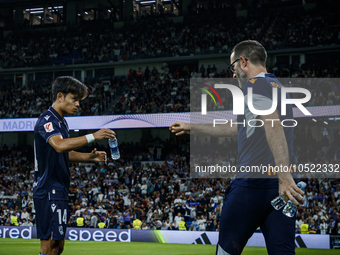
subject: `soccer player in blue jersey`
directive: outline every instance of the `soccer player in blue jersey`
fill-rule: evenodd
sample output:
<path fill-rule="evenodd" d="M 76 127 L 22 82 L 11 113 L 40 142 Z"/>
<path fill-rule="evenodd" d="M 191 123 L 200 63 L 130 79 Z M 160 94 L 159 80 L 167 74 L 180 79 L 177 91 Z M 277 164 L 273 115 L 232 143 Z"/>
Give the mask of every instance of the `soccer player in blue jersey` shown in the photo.
<path fill-rule="evenodd" d="M 250 40 L 241 42 L 235 46 L 230 57 L 231 64 L 230 68 L 234 73 L 233 77 L 238 79 L 239 85 L 243 91 L 245 98 L 245 108 L 244 115 L 237 115 L 237 123 L 247 122 L 251 119 L 262 119 L 265 126 L 256 128 L 246 125 L 217 125 L 213 129 L 211 124 L 192 125 L 182 122 L 173 123 L 170 127 L 171 132 L 177 135 L 199 133 L 208 134 L 214 136 L 238 137 L 238 169 L 243 166 L 254 166 L 265 165 L 290 167 L 294 163 L 295 157 L 293 151 L 293 127 L 282 127 L 279 121 L 270 122 L 264 119 L 293 119 L 292 106 L 288 104 L 286 116 L 281 116 L 281 99 L 279 95 L 277 108 L 272 114 L 265 116 L 257 116 L 250 111 L 246 100 L 248 86 L 253 88 L 253 105 L 256 110 L 269 110 L 272 105 L 272 86 L 279 87 L 278 96 L 281 92 L 280 88 L 282 85 L 273 74 L 267 73 L 266 68 L 266 62 L 267 54 L 264 48 L 259 42 Z M 216 255 L 236 255 L 241 254 L 245 245 L 256 229 L 260 227 L 263 233 L 266 243 L 268 254 L 272 255 L 295 254 L 295 218 L 290 218 L 284 215 L 281 210 L 277 211 L 271 205 L 271 200 L 281 194 L 286 201 L 290 200 L 296 205 L 303 202 L 299 194 L 304 195 L 303 191 L 298 188 L 295 181 L 290 172 L 279 172 L 276 178 L 255 178 L 248 173 L 239 173 L 225 192 L 225 199 L 222 210 L 220 222 L 219 240 L 216 251 Z"/>
<path fill-rule="evenodd" d="M 69 162 L 85 162 L 89 161 L 106 162 L 106 153 L 95 149 L 90 153 L 81 153 L 74 151 L 90 143 L 107 138 L 114 138 L 115 134 L 112 130 L 106 129 L 102 129 L 92 134 L 75 138 L 69 138 L 69 130 L 68 125 L 64 117 L 67 115 L 74 115 L 80 103 L 87 95 L 87 89 L 85 85 L 73 77 L 67 76 L 56 78 L 52 83 L 52 94 L 53 104 L 47 111 L 40 115 L 36 123 L 34 133 L 35 170 L 33 188 L 33 196 L 36 213 L 37 236 L 41 241 L 41 248 L 40 255 L 46 254 L 51 255 L 61 254 L 63 250 L 67 224 L 69 216 L 68 213 L 68 198 L 70 179 Z"/>

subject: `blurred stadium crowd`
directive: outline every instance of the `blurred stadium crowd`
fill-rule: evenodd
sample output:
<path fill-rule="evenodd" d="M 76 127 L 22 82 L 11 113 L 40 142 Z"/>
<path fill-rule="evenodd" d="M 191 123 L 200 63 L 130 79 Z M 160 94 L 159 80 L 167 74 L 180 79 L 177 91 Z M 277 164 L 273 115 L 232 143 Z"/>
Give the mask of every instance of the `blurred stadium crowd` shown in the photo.
<path fill-rule="evenodd" d="M 187 230 L 218 230 L 219 219 L 223 202 L 223 193 L 230 184 L 231 179 L 193 179 L 189 177 L 189 141 L 162 140 L 150 137 L 138 143 L 121 143 L 120 148 L 122 158 L 114 163 L 111 159 L 107 165 L 90 163 L 82 164 L 71 164 L 70 211 L 71 215 L 69 226 L 77 227 L 79 217 L 84 218 L 83 223 L 85 227 L 98 227 L 98 223 L 104 223 L 106 228 L 131 228 L 136 227 L 133 222 L 138 218 L 141 222 L 141 229 L 178 229 L 180 221 L 184 221 Z M 12 216 L 17 216 L 18 224 L 25 226 L 35 224 L 34 207 L 32 199 L 32 187 L 34 170 L 32 150 L 29 146 L 24 148 L 2 148 L 0 162 L 1 173 L 0 178 L 0 225 L 10 225 Z M 307 182 L 305 207 L 300 207 L 296 222 L 296 232 L 300 233 L 300 225 L 306 222 L 309 226 L 310 233 L 333 234 L 340 234 L 340 184 L 339 179 L 311 179 L 303 179 Z M 332 143 L 327 136 L 318 143 L 313 137 L 310 127 L 307 123 L 301 124 L 296 129 L 294 141 L 296 154 L 300 163 L 339 163 L 340 155 L 337 145 L 340 140 L 338 136 Z M 229 154 L 224 156 L 233 165 L 237 165 L 237 145 L 235 140 L 227 139 L 220 146 L 227 146 Z M 100 150 L 107 150 L 107 148 L 97 145 L 93 145 Z M 84 151 L 90 151 L 89 147 Z"/>
<path fill-rule="evenodd" d="M 105 21 L 92 21 L 75 28 L 57 32 L 22 31 L 13 33 L 0 42 L 0 67 L 7 68 L 91 63 L 152 58 L 228 53 L 236 43 L 245 39 L 258 39 L 267 50 L 332 45 L 340 43 L 340 31 L 336 21 L 339 10 L 332 12 L 296 10 L 279 13 L 272 12 L 268 15 L 252 14 L 245 18 L 221 15 L 193 15 L 178 23 L 166 18 L 141 18 L 138 23 L 126 23 L 123 28 L 113 29 L 113 23 Z M 83 218 L 84 227 L 97 227 L 102 222 L 108 228 L 136 228 L 133 220 L 140 219 L 142 229 L 180 229 L 180 222 L 184 221 L 186 230 L 218 231 L 224 191 L 230 185 L 231 179 L 193 179 L 189 177 L 190 145 L 183 137 L 164 141 L 150 137 L 138 143 L 121 143 L 119 147 L 122 158 L 114 162 L 110 159 L 108 165 L 91 163 L 85 164 L 71 164 L 70 213 L 69 226 L 80 226 L 76 219 Z M 219 70 L 214 65 L 195 68 L 186 66 L 174 69 L 165 64 L 161 68 L 149 67 L 145 69 L 130 70 L 126 77 L 110 77 L 107 82 L 97 77 L 88 77 L 84 82 L 89 88 L 89 96 L 81 103 L 76 115 L 81 116 L 118 114 L 187 112 L 195 109 L 195 105 L 190 105 L 190 78 L 230 78 L 231 74 L 227 69 Z M 34 226 L 35 222 L 35 212 L 32 196 L 32 189 L 34 169 L 33 150 L 30 146 L 8 148 L 5 144 L 0 152 L 0 225 Z M 340 179 L 317 179 L 309 178 L 307 182 L 305 207 L 300 206 L 296 222 L 296 232 L 300 233 L 301 224 L 308 223 L 310 233 L 340 234 Z M 28 87 L 0 86 L 0 118 L 37 117 L 51 105 L 50 87 L 32 83 Z M 339 135 L 332 142 L 327 135 L 317 142 L 307 124 L 300 124 L 295 130 L 294 144 L 296 155 L 300 163 L 340 163 Z M 283 78 L 318 78 L 339 77 L 339 67 L 319 64 L 321 66 L 269 66 L 267 71 Z M 307 106 L 340 105 L 340 89 L 337 84 L 331 83 L 307 87 L 313 95 Z M 228 149 L 228 153 L 222 156 L 233 165 L 237 165 L 237 145 L 235 140 L 227 139 L 220 145 Z M 232 110 L 232 98 L 223 107 L 217 110 Z M 93 145 L 100 150 L 109 150 L 99 145 Z M 205 141 L 195 145 L 205 146 Z M 94 147 L 86 147 L 85 152 Z"/>
<path fill-rule="evenodd" d="M 109 114 L 165 113 L 182 112 L 187 112 L 191 110 L 200 110 L 195 105 L 190 108 L 190 78 L 202 78 L 206 77 L 215 78 L 227 78 L 231 76 L 226 69 L 218 70 L 215 65 L 201 66 L 199 70 L 185 66 L 183 68 L 172 70 L 165 64 L 158 69 L 146 67 L 145 70 L 140 69 L 136 70 L 130 70 L 126 76 L 117 78 L 114 75 L 105 81 L 100 78 L 89 78 L 85 80 L 85 84 L 89 87 L 90 94 L 81 104 L 75 116 L 85 116 Z M 51 105 L 51 99 L 50 86 L 43 86 L 35 84 L 27 87 L 14 86 L 10 85 L 0 87 L 0 118 L 10 118 L 37 117 Z M 329 66 L 316 68 L 297 69 L 292 66 L 280 68 L 274 65 L 268 68 L 268 72 L 274 73 L 277 77 L 288 78 L 332 78 L 339 77 L 339 68 L 335 66 Z M 306 83 L 301 84 L 312 93 L 312 100 L 309 101 L 308 106 L 313 106 L 336 105 L 340 104 L 340 89 L 337 84 L 331 82 L 327 84 L 323 83 L 315 86 L 310 86 Z M 226 95 L 227 99 L 223 106 L 217 106 L 211 105 L 211 109 L 216 110 L 232 110 L 232 102 L 231 92 Z M 111 102 L 119 96 L 119 99 L 113 106 Z M 126 86 L 125 90 L 122 89 Z"/>
<path fill-rule="evenodd" d="M 254 39 L 260 41 L 267 50 L 330 45 L 339 44 L 340 32 L 337 23 L 338 12 L 323 11 L 319 9 L 314 11 L 306 11 L 302 9 L 280 12 L 271 11 L 269 16 L 258 13 L 249 14 L 247 18 L 243 17 L 236 17 L 236 13 L 192 16 L 187 17 L 183 22 L 175 23 L 170 19 L 164 18 L 141 19 L 137 22 L 125 24 L 122 28 L 114 29 L 112 22 L 102 21 L 92 21 L 64 31 L 20 31 L 10 35 L 0 42 L 0 66 L 6 68 L 47 65 L 74 64 L 91 63 L 151 58 L 185 56 L 194 55 L 228 53 L 237 42 L 247 39 Z"/>
<path fill-rule="evenodd" d="M 37 117 L 42 113 L 52 104 L 51 95 L 51 86 L 44 86 L 36 84 L 29 85 L 31 86 L 24 87 L 16 85 L 5 85 L 0 87 L 0 118 L 14 118 L 33 117 Z M 83 100 L 74 116 L 87 116 L 104 114 L 110 103 L 118 92 L 119 93 L 125 81 L 124 79 L 118 79 L 113 76 L 106 82 L 104 82 L 99 79 L 86 79 L 84 83 L 89 87 L 89 94 L 87 98 Z"/>

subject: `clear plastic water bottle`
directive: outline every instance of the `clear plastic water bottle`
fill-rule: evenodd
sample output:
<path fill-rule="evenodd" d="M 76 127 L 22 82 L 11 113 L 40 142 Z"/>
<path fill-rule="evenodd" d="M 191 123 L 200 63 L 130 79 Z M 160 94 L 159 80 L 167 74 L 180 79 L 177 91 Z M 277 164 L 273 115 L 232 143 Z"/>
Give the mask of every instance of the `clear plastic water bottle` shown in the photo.
<path fill-rule="evenodd" d="M 297 207 L 290 201 L 289 200 L 287 204 L 281 194 L 274 199 L 271 202 L 272 205 L 275 210 L 280 210 L 283 206 L 284 208 L 283 212 L 286 216 L 290 217 L 292 217 L 296 214 L 297 210 Z M 307 184 L 301 181 L 296 185 L 304 192 L 306 185 Z"/>
<path fill-rule="evenodd" d="M 297 207 L 289 200 L 285 206 L 282 212 L 288 217 L 294 217 L 297 211 Z"/>
<path fill-rule="evenodd" d="M 112 138 L 114 139 L 109 139 L 108 141 L 111 152 L 111 156 L 113 160 L 116 160 L 120 158 L 120 155 L 118 147 L 118 142 L 116 138 Z"/>
<path fill-rule="evenodd" d="M 282 212 L 288 217 L 294 217 L 296 215 L 298 207 L 295 205 L 289 200 L 285 206 Z M 304 193 L 305 191 L 306 183 L 301 181 L 297 185 Z M 300 194 L 299 195 L 302 197 Z"/>
<path fill-rule="evenodd" d="M 286 205 L 286 203 L 282 195 L 277 196 L 275 199 L 274 198 L 271 202 L 271 203 L 275 210 L 279 210 Z"/>

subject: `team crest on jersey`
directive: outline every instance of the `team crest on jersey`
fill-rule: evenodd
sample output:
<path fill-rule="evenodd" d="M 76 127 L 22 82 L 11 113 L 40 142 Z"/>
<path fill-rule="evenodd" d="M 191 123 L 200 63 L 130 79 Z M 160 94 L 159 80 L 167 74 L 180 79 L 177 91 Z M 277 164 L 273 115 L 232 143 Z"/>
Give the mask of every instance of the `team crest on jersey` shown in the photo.
<path fill-rule="evenodd" d="M 52 122 L 47 122 L 49 123 L 44 124 L 45 131 L 49 133 L 53 131 L 54 131 L 53 125 Z"/>
<path fill-rule="evenodd" d="M 59 226 L 59 231 L 60 235 L 64 235 L 63 226 Z"/>
<path fill-rule="evenodd" d="M 47 122 L 48 120 L 50 117 L 51 116 L 47 115 L 44 117 L 46 120 Z"/>

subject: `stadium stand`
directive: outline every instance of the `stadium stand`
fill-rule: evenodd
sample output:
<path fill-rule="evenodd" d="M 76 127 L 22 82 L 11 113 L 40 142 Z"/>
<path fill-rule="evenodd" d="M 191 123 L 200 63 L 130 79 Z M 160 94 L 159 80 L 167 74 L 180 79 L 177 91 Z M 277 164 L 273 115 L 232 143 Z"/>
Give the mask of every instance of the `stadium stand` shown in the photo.
<path fill-rule="evenodd" d="M 51 87 L 45 85 L 51 82 L 51 81 L 44 83 L 44 81 L 37 81 L 26 87 L 11 84 L 0 86 L 0 118 L 12 118 L 35 117 L 39 116 L 43 112 L 51 105 Z M 88 116 L 105 114 L 110 104 L 115 97 L 117 93 L 120 93 L 125 84 L 125 79 L 122 77 L 117 78 L 113 76 L 104 80 L 101 78 L 86 78 L 84 82 L 89 87 L 89 96 L 82 102 L 75 115 L 78 116 Z"/>
<path fill-rule="evenodd" d="M 250 12 L 247 18 L 237 18 L 233 12 L 226 18 L 223 8 L 218 16 L 209 15 L 209 9 L 197 8 L 197 15 L 192 13 L 183 22 L 175 23 L 167 16 L 142 16 L 138 23 L 126 23 L 121 29 L 113 29 L 112 23 L 98 20 L 83 23 L 77 27 L 59 31 L 42 32 L 33 30 L 15 31 L 0 42 L 0 67 L 11 68 L 98 63 L 143 59 L 227 53 L 238 42 L 244 39 L 257 39 L 269 50 L 278 50 L 339 44 L 340 32 L 337 20 L 338 12 L 308 11 L 299 9 L 289 10 L 278 16 L 275 11 L 266 16 Z M 171 139 L 165 141 L 150 137 L 138 143 L 119 143 L 122 158 L 118 162 L 109 161 L 108 165 L 92 164 L 70 164 L 72 182 L 70 192 L 71 216 L 68 226 L 76 226 L 76 217 L 85 216 L 85 227 L 96 227 L 101 220 L 110 228 L 132 228 L 131 224 L 136 217 L 142 220 L 142 229 L 178 229 L 179 218 L 184 217 L 188 230 L 218 230 L 219 219 L 225 190 L 232 179 L 190 179 L 189 174 L 189 143 Z M 77 112 L 77 116 L 117 114 L 187 112 L 191 110 L 189 91 L 191 78 L 210 77 L 221 78 L 230 77 L 228 70 L 218 70 L 214 65 L 193 67 L 173 68 L 165 64 L 159 69 L 152 67 L 142 70 L 132 70 L 123 77 L 88 77 L 84 82 L 89 87 L 90 93 Z M 15 146 L 9 149 L 5 144 L 0 150 L 0 225 L 11 225 L 11 216 L 17 216 L 19 226 L 30 226 L 35 224 L 35 212 L 32 197 L 32 189 L 34 168 L 33 159 L 33 150 L 31 146 Z M 300 233 L 300 226 L 306 220 L 315 233 L 328 234 L 340 234 L 340 183 L 338 179 L 303 179 L 307 182 L 305 207 L 299 207 L 295 232 Z M 0 118 L 36 117 L 51 104 L 49 80 L 37 80 L 24 87 L 12 84 L 0 86 Z M 307 124 L 301 124 L 295 130 L 294 144 L 298 161 L 304 163 L 340 163 L 339 135 L 332 141 L 326 137 L 317 141 Z M 339 68 L 322 63 L 318 66 L 311 65 L 291 66 L 279 64 L 268 67 L 268 71 L 282 78 L 339 78 Z M 340 87 L 331 83 L 308 88 L 313 94 L 308 106 L 340 105 Z M 237 145 L 235 140 L 228 139 L 221 145 L 229 147 L 228 154 L 223 156 L 233 165 L 237 165 Z M 92 147 L 109 152 L 107 147 L 96 144 Z M 232 109 L 232 100 L 223 106 L 226 111 Z"/>
<path fill-rule="evenodd" d="M 69 28 L 65 31 L 32 31 L 20 30 L 6 37 L 0 44 L 0 66 L 4 68 L 93 63 L 104 62 L 166 57 L 172 57 L 220 53 L 228 53 L 237 42 L 247 39 L 259 40 L 268 50 L 338 44 L 340 33 L 336 18 L 339 12 L 306 11 L 302 9 L 294 9 L 283 13 L 277 11 L 265 16 L 260 13 L 250 13 L 247 18 L 243 17 L 237 17 L 233 14 L 209 15 L 190 16 L 180 23 L 175 23 L 170 19 L 163 17 L 143 19 L 133 23 L 126 23 L 121 29 L 114 29 L 112 23 L 105 21 L 96 21 L 86 22 L 74 28 Z"/>
<path fill-rule="evenodd" d="M 292 11 L 276 13 L 277 14 L 271 23 L 269 28 L 262 42 L 265 48 L 269 50 L 274 49 L 297 48 L 308 47 L 312 47 L 324 45 L 333 45 L 339 43 L 339 28 L 333 29 L 333 27 L 336 23 L 337 12 L 328 13 L 318 10 L 310 11 L 308 12 L 303 9 L 298 9 Z"/>
<path fill-rule="evenodd" d="M 210 77 L 219 78 L 231 77 L 225 69 L 219 70 L 214 66 L 201 66 L 198 72 L 194 68 L 182 67 L 184 69 L 170 70 L 165 63 L 160 69 L 146 67 L 138 77 L 137 70 L 130 70 L 127 79 L 123 77 L 86 78 L 85 83 L 89 88 L 90 94 L 81 104 L 75 116 L 85 116 L 108 114 L 162 113 L 177 112 L 186 112 L 190 111 L 190 78 Z M 50 87 L 45 85 L 41 80 L 31 85 L 23 88 L 17 85 L 0 86 L 0 118 L 6 118 L 37 117 L 51 104 L 50 93 Z M 296 69 L 292 66 L 280 68 L 274 65 L 268 68 L 268 72 L 274 73 L 277 77 L 288 78 L 323 78 L 327 77 L 334 78 L 339 76 L 339 68 L 329 66 L 316 68 Z M 340 89 L 337 84 L 330 83 L 317 86 L 311 86 L 307 88 L 311 91 L 313 100 L 309 102 L 308 106 L 332 105 L 336 105 L 340 104 Z M 232 100 L 230 99 L 224 107 L 225 111 L 232 109 Z M 111 81 L 107 84 L 103 81 Z"/>
<path fill-rule="evenodd" d="M 178 218 L 184 217 L 188 230 L 216 230 L 219 222 L 219 214 L 223 204 L 223 193 L 230 183 L 231 179 L 193 179 L 189 177 L 189 142 L 175 144 L 173 139 L 165 141 L 150 137 L 138 143 L 122 143 L 120 147 L 122 158 L 116 163 L 110 160 L 108 165 L 90 164 L 74 164 L 70 165 L 71 177 L 70 202 L 71 206 L 71 216 L 68 226 L 76 226 L 76 220 L 78 216 L 85 216 L 85 227 L 94 227 L 96 222 L 104 221 L 109 228 L 132 228 L 131 222 L 138 217 L 143 223 L 142 229 L 178 229 Z M 34 168 L 32 150 L 29 146 L 8 148 L 4 146 L 1 151 L 0 166 L 0 225 L 10 225 L 10 216 L 17 215 L 19 225 L 35 224 L 34 215 L 34 206 L 32 202 L 32 188 Z M 306 220 L 310 227 L 315 227 L 315 233 L 328 234 L 340 234 L 340 184 L 338 179 L 310 179 L 302 179 L 307 182 L 305 207 L 300 206 L 296 224 L 296 232 L 299 233 L 301 224 Z M 332 143 L 327 137 L 317 142 L 313 136 L 308 124 L 300 124 L 296 129 L 294 141 L 298 161 L 302 163 L 339 163 L 340 155 L 337 145 L 340 140 L 337 136 Z M 229 154 L 224 156 L 233 165 L 237 164 L 236 150 L 237 146 L 236 141 L 228 138 L 222 145 L 228 147 Z M 108 149 L 95 143 L 94 147 L 104 151 Z M 87 151 L 91 148 L 83 148 Z"/>

